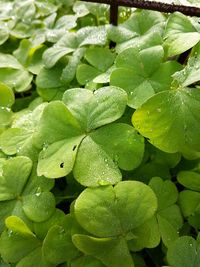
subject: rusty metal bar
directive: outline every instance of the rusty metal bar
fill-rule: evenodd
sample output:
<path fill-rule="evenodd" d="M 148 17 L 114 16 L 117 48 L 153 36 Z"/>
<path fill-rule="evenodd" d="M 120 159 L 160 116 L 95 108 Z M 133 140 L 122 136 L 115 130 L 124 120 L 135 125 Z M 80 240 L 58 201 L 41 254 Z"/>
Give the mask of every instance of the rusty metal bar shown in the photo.
<path fill-rule="evenodd" d="M 195 16 L 200 17 L 200 9 L 199 7 L 170 4 L 160 2 L 141 0 L 83 0 L 86 2 L 92 2 L 104 4 L 107 4 L 111 6 L 111 13 L 116 11 L 116 6 L 122 6 L 139 8 L 157 11 L 165 13 L 172 13 L 177 11 L 190 16 Z M 110 17 L 111 18 L 115 17 L 115 14 L 111 14 Z"/>

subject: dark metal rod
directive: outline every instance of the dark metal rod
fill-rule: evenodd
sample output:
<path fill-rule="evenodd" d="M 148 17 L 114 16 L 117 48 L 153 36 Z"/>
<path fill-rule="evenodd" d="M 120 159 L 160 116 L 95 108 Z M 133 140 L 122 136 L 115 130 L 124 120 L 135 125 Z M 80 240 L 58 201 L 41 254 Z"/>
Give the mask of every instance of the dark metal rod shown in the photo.
<path fill-rule="evenodd" d="M 152 1 L 140 0 L 84 0 L 85 2 L 89 2 L 102 3 L 111 5 L 114 3 L 118 6 L 122 6 L 133 7 L 158 11 L 166 13 L 172 13 L 177 11 L 190 16 L 195 16 L 200 17 L 200 8 L 192 6 L 188 6 L 171 4 L 164 3 Z"/>
<path fill-rule="evenodd" d="M 118 6 L 114 1 L 110 6 L 110 24 L 117 26 L 118 22 Z"/>

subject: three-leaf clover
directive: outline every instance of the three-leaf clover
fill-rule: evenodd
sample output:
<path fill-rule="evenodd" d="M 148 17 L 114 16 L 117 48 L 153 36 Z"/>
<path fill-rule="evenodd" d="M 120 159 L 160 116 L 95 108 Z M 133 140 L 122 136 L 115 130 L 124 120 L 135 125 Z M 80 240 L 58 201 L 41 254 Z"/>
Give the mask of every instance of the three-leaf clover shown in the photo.
<path fill-rule="evenodd" d="M 164 52 L 162 46 L 155 46 L 140 50 L 136 47 L 132 47 L 125 50 L 118 55 L 116 59 L 116 69 L 111 73 L 110 82 L 111 85 L 118 86 L 122 88 L 127 92 L 128 96 L 128 105 L 133 108 L 138 108 L 142 104 L 148 99 L 156 93 L 169 89 L 172 81 L 171 75 L 176 71 L 180 70 L 180 66 L 176 61 L 171 61 L 163 62 Z"/>
<path fill-rule="evenodd" d="M 123 181 L 125 182 L 120 182 L 114 187 L 110 186 L 106 186 L 94 188 L 87 188 L 80 194 L 75 203 L 74 210 L 76 218 L 79 223 L 90 235 L 77 234 L 73 235 L 72 239 L 77 248 L 86 254 L 94 256 L 107 266 L 109 267 L 128 266 L 133 267 L 134 264 L 127 245 L 127 240 L 135 239 L 135 234 L 134 230 L 151 218 L 152 218 L 157 208 L 157 199 L 150 187 L 140 182 L 132 181 Z"/>
<path fill-rule="evenodd" d="M 121 89 L 114 87 L 104 87 L 94 92 L 84 89 L 75 89 L 67 90 L 63 97 L 63 102 L 59 101 L 55 101 L 49 104 L 44 110 L 40 122 L 38 132 L 35 137 L 35 144 L 44 148 L 40 153 L 37 170 L 39 175 L 43 175 L 49 178 L 58 178 L 66 175 L 73 170 L 75 178 L 82 184 L 88 186 L 96 186 L 100 184 L 114 184 L 121 180 L 121 174 L 119 168 L 126 170 L 130 170 L 137 167 L 140 163 L 142 159 L 144 149 L 143 138 L 137 134 L 133 127 L 129 125 L 121 123 L 111 123 L 121 117 L 126 106 L 126 93 Z"/>

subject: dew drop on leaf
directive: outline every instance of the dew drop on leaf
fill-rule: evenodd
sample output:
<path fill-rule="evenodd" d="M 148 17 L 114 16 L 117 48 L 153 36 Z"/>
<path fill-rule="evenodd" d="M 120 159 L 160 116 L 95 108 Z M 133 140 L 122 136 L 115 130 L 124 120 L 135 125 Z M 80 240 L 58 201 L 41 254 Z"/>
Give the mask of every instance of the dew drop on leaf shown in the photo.
<path fill-rule="evenodd" d="M 103 180 L 98 180 L 98 184 L 101 186 L 104 186 L 109 184 L 107 181 Z"/>

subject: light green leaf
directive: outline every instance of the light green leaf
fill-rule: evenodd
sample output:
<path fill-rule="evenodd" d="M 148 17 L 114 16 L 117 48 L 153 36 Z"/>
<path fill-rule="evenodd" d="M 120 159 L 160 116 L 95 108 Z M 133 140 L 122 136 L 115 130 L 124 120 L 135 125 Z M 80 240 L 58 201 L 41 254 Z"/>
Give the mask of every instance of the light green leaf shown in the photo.
<path fill-rule="evenodd" d="M 195 45 L 200 41 L 200 34 L 195 27 L 194 27 L 190 18 L 180 13 L 176 12 L 176 13 L 170 15 L 167 22 L 165 33 L 165 40 L 166 38 L 165 45 L 167 50 L 167 54 L 168 56 L 172 56 L 180 54 L 191 48 Z"/>
<path fill-rule="evenodd" d="M 122 89 L 111 86 L 103 87 L 94 92 L 94 93 L 89 90 L 76 88 L 76 89 L 67 90 L 63 96 L 63 100 L 71 112 L 76 118 L 79 122 L 83 129 L 88 132 L 103 125 L 110 123 L 116 120 L 121 117 L 124 112 L 126 105 L 126 93 Z"/>
<path fill-rule="evenodd" d="M 32 75 L 28 73 L 28 72 L 12 55 L 0 53 L 0 81 L 18 92 L 21 92 L 27 90 L 32 80 Z"/>
<path fill-rule="evenodd" d="M 43 148 L 41 152 L 39 157 L 39 161 L 37 171 L 39 176 L 42 175 L 49 178 L 57 178 L 62 177 L 71 172 L 73 168 L 76 157 L 77 151 L 78 151 L 78 147 L 80 143 L 84 137 L 84 135 L 78 135 L 78 136 L 65 139 L 58 141 Z"/>
<path fill-rule="evenodd" d="M 5 230 L 2 234 L 0 240 L 0 252 L 2 256 L 3 259 L 7 262 L 16 263 L 28 254 L 40 246 L 40 242 L 32 235 L 21 235 L 20 232 L 15 232 L 11 230 Z"/>
<path fill-rule="evenodd" d="M 177 201 L 178 197 L 178 191 L 174 183 L 168 180 L 164 181 L 160 178 L 159 177 L 155 177 L 150 181 L 149 186 L 152 188 L 156 195 L 158 200 L 158 210 L 160 211 L 172 205 Z"/>
<path fill-rule="evenodd" d="M 39 128 L 38 132 L 35 137 L 35 143 L 39 148 L 43 147 L 43 151 L 41 151 L 39 158 L 38 168 L 37 169 L 38 175 L 44 175 L 49 178 L 56 178 L 61 177 L 69 173 L 72 169 L 74 164 L 75 158 L 77 151 L 79 145 L 84 136 L 82 132 L 78 123 L 67 108 L 62 102 L 58 101 L 54 101 L 47 106 L 44 110 L 42 117 L 40 121 Z"/>
<path fill-rule="evenodd" d="M 119 267 L 123 266 L 130 267 L 134 267 L 134 264 L 131 256 L 129 253 L 127 245 L 124 239 L 122 238 L 114 239 L 116 238 L 97 238 L 85 235 L 73 235 L 73 241 L 76 246 L 83 252 L 87 255 L 91 255 L 97 258 L 98 259 L 107 266 L 110 267 Z M 109 251 L 109 253 L 105 253 L 105 251 Z"/>
<path fill-rule="evenodd" d="M 76 73 L 76 77 L 78 81 L 81 85 L 84 85 L 90 81 L 91 81 L 97 76 L 101 74 L 101 72 L 97 69 L 89 65 L 85 64 L 80 64 L 77 69 Z"/>
<path fill-rule="evenodd" d="M 0 145 L 5 154 L 11 155 L 22 152 L 31 144 L 32 147 L 32 140 L 33 134 L 37 131 L 38 123 L 41 117 L 43 110 L 47 104 L 43 103 L 39 105 L 32 111 L 27 109 L 24 113 L 19 113 L 16 117 L 12 124 L 10 128 L 3 132 L 0 137 Z"/>
<path fill-rule="evenodd" d="M 28 267 L 26 266 L 34 267 L 34 265 L 40 266 L 43 267 L 53 267 L 56 265 L 53 265 L 46 261 L 43 256 L 41 247 L 39 247 L 37 248 L 24 257 L 17 263 L 16 267 Z"/>
<path fill-rule="evenodd" d="M 62 74 L 60 78 L 62 82 L 67 83 L 71 82 L 74 78 L 76 74 L 76 70 L 79 64 L 81 59 L 83 56 L 85 52 L 85 48 L 80 48 L 76 49 L 72 56 L 69 59 L 69 61 L 66 67 L 63 69 Z"/>
<path fill-rule="evenodd" d="M 0 107 L 0 129 L 6 127 L 10 125 L 12 121 L 13 114 L 10 108 L 6 107 Z M 1 130 L 0 132 L 1 134 Z"/>
<path fill-rule="evenodd" d="M 66 228 L 66 229 L 61 226 L 56 225 L 52 227 L 51 227 L 46 236 L 43 243 L 43 253 L 46 260 L 52 264 L 57 265 L 64 262 L 69 261 L 79 255 L 79 251 L 76 248 L 72 242 L 71 232 Z M 68 228 L 69 228 L 70 224 L 69 227 L 67 224 Z"/>
<path fill-rule="evenodd" d="M 179 199 L 179 204 L 181 209 L 184 216 L 187 217 L 191 215 L 195 212 L 196 209 L 198 209 L 200 201 L 200 193 L 198 192 L 187 190 L 183 190 L 185 191 L 180 192 Z"/>
<path fill-rule="evenodd" d="M 106 28 L 105 26 L 99 26 L 97 27 L 93 26 L 89 26 L 87 27 L 81 28 L 77 33 L 77 39 L 79 43 L 80 48 L 81 47 L 85 45 L 105 45 L 106 41 L 107 41 L 107 37 Z"/>
<path fill-rule="evenodd" d="M 136 228 L 154 215 L 157 207 L 157 201 L 155 196 L 151 189 L 146 185 L 140 182 L 132 181 L 125 181 L 117 184 L 114 188 L 110 186 L 94 188 L 87 188 L 80 194 L 75 203 L 75 216 L 82 227 L 96 236 L 103 237 L 122 235 Z"/>
<path fill-rule="evenodd" d="M 33 227 L 35 233 L 39 239 L 45 239 L 45 237 L 50 229 L 52 227 L 56 225 L 59 226 L 63 226 L 63 222 L 64 222 L 66 216 L 65 216 L 64 212 L 59 209 L 55 209 L 54 213 L 52 215 L 48 220 L 41 222 L 34 222 Z"/>
<path fill-rule="evenodd" d="M 95 258 L 91 256 L 84 256 L 80 257 L 76 259 L 71 262 L 71 267 L 80 267 L 84 266 L 91 267 L 105 267 L 105 265 Z"/>
<path fill-rule="evenodd" d="M 179 231 L 181 228 L 183 224 L 183 221 L 179 207 L 176 205 L 171 205 L 171 206 L 157 213 L 157 219 L 159 227 L 160 234 L 163 242 L 166 247 L 169 247 L 172 241 L 176 240 L 179 236 Z"/>
<path fill-rule="evenodd" d="M 16 157 L 10 159 L 6 161 L 5 162 L 3 166 L 3 176 L 0 177 L 0 185 L 1 183 L 0 190 L 0 201 L 2 201 L 14 199 L 20 195 L 27 181 L 31 171 L 32 167 L 32 163 L 30 159 L 26 157 Z"/>
<path fill-rule="evenodd" d="M 153 248 L 157 246 L 160 242 L 160 237 L 159 228 L 156 219 L 155 215 L 154 217 L 153 217 L 137 228 L 136 228 L 132 231 L 133 235 L 133 238 L 129 241 L 128 242 L 128 246 L 131 251 L 139 251 L 143 249 L 144 248 Z"/>
<path fill-rule="evenodd" d="M 43 55 L 43 59 L 46 67 L 48 68 L 52 68 L 57 62 L 60 59 L 64 56 L 74 51 L 74 49 L 72 48 L 63 47 L 59 47 L 55 46 L 57 47 L 52 47 L 45 51 Z"/>
<path fill-rule="evenodd" d="M 175 185 L 170 181 L 167 180 L 165 181 L 158 177 L 153 177 L 149 184 L 155 193 L 158 201 L 158 211 L 156 215 L 158 225 L 161 238 L 166 247 L 168 247 L 172 241 L 173 241 L 178 238 L 179 234 L 179 231 L 183 224 L 183 222 L 181 214 L 179 207 L 175 204 L 178 198 L 178 192 Z"/>
<path fill-rule="evenodd" d="M 181 171 L 180 173 L 179 171 L 177 178 L 178 182 L 187 188 L 195 191 L 200 191 L 200 174 L 196 172 L 188 171 Z"/>
<path fill-rule="evenodd" d="M 85 54 L 85 58 L 87 61 L 89 63 L 100 71 L 105 72 L 113 63 L 116 55 L 107 48 L 97 47 L 92 47 L 88 49 Z"/>
<path fill-rule="evenodd" d="M 50 192 L 36 192 L 35 194 L 31 194 L 23 197 L 23 203 L 22 207 L 24 212 L 29 219 L 36 222 L 41 222 L 46 220 L 52 215 L 55 210 L 55 200 L 54 195 Z"/>
<path fill-rule="evenodd" d="M 165 152 L 171 153 L 182 152 L 189 150 L 197 150 L 200 144 L 200 133 L 199 129 L 200 117 L 198 112 L 199 108 L 200 94 L 199 90 L 191 88 L 181 88 L 183 89 L 167 91 L 159 93 L 152 97 L 138 109 L 137 109 L 132 118 L 133 125 L 143 136 L 147 137 L 152 144 Z"/>
<path fill-rule="evenodd" d="M 116 164 L 110 156 L 104 151 L 102 147 L 98 144 L 88 135 L 82 142 L 79 149 L 76 160 L 73 172 L 75 177 L 78 182 L 85 186 L 94 186 L 111 184 L 115 184 L 121 180 L 122 176 Z"/>
<path fill-rule="evenodd" d="M 173 77 L 181 86 L 186 87 L 199 81 L 200 79 L 200 55 L 195 55 L 197 56 L 191 57 L 189 58 L 187 64 L 184 69 L 178 72 L 174 73 Z"/>
<path fill-rule="evenodd" d="M 170 265 L 176 267 L 198 267 L 200 264 L 200 248 L 195 239 L 191 237 L 187 236 L 183 236 L 181 237 L 171 244 L 167 253 L 167 259 Z"/>
<path fill-rule="evenodd" d="M 169 89 L 172 79 L 171 75 L 176 71 L 180 69 L 180 66 L 175 62 L 168 62 L 162 63 L 164 55 L 163 47 L 159 46 L 156 46 L 140 50 L 137 48 L 132 47 L 127 49 L 118 55 L 116 59 L 116 64 L 117 68 L 113 71 L 111 75 L 110 80 L 111 85 L 118 86 L 122 88 L 127 92 L 128 96 L 128 104 L 130 107 L 137 108 L 142 104 L 156 92 L 163 91 Z"/>
<path fill-rule="evenodd" d="M 13 92 L 10 87 L 9 87 L 6 85 L 2 83 L 0 83 L 0 106 L 3 107 L 10 107 L 14 104 L 15 100 L 15 97 Z"/>
<path fill-rule="evenodd" d="M 35 237 L 35 236 L 32 232 L 24 222 L 24 221 L 19 218 L 20 217 L 14 216 L 10 216 L 5 220 L 5 224 L 8 229 L 13 231 L 14 232 L 22 234 L 20 235 L 25 235 L 26 237 L 26 235 Z"/>
<path fill-rule="evenodd" d="M 134 128 L 126 124 L 120 123 L 113 123 L 113 124 L 100 128 L 96 132 L 92 132 L 89 136 L 93 139 L 93 141 L 103 148 L 103 149 L 114 161 L 114 162 L 118 164 L 119 168 L 126 170 L 130 170 L 134 169 L 139 166 L 143 158 L 144 144 L 144 140 L 142 136 L 138 135 Z"/>

